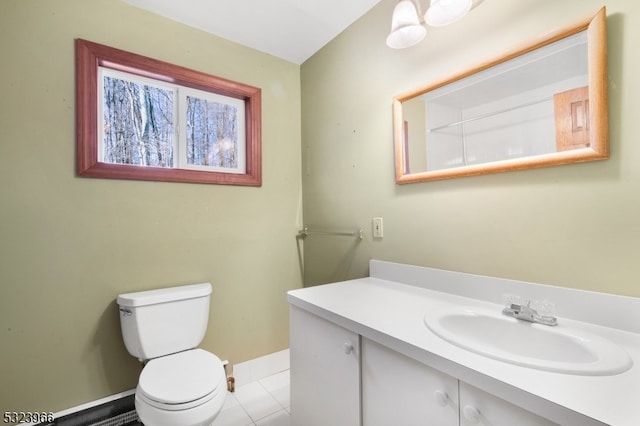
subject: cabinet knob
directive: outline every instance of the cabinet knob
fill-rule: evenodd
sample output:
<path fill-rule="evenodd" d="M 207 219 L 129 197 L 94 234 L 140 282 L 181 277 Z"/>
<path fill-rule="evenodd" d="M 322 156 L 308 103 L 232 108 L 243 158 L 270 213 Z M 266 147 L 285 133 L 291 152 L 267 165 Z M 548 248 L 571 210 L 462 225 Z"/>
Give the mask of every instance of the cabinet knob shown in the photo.
<path fill-rule="evenodd" d="M 469 406 L 465 406 L 463 410 L 463 414 L 465 418 L 466 419 L 473 424 L 479 424 L 481 416 L 479 411 L 475 408 L 475 407 L 467 405 Z"/>
<path fill-rule="evenodd" d="M 434 392 L 433 396 L 435 403 L 439 406 L 443 407 L 447 405 L 448 405 L 448 395 L 444 392 L 439 390 Z"/>
<path fill-rule="evenodd" d="M 343 346 L 343 350 L 345 354 L 350 354 L 352 353 L 354 348 L 352 344 L 348 342 L 345 342 Z"/>

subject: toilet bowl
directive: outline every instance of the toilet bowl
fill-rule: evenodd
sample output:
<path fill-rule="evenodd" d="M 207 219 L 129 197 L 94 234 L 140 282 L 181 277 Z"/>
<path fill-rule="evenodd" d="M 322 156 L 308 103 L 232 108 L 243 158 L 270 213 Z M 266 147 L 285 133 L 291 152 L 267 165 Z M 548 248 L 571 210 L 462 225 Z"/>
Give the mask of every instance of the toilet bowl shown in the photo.
<path fill-rule="evenodd" d="M 206 331 L 209 313 L 209 301 L 212 288 L 210 283 L 191 285 L 123 294 L 117 297 L 124 343 L 128 351 L 144 363 L 135 394 L 135 405 L 138 416 L 145 426 L 210 426 L 222 409 L 227 393 L 226 375 L 222 361 L 215 355 L 197 346 L 202 340 Z"/>
<path fill-rule="evenodd" d="M 135 396 L 136 411 L 143 424 L 151 426 L 210 426 L 221 410 L 226 397 L 226 379 L 222 362 L 217 356 L 201 349 L 195 349 L 154 359 L 148 362 L 141 373 Z"/>

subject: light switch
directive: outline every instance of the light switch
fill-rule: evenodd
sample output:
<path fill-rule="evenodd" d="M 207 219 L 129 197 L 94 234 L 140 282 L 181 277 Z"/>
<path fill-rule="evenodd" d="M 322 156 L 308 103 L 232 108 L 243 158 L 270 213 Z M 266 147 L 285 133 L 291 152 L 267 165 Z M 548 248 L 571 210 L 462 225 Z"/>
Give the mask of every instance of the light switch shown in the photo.
<path fill-rule="evenodd" d="M 381 217 L 376 217 L 372 219 L 373 237 L 374 238 L 383 238 L 384 234 L 383 223 L 383 218 Z"/>

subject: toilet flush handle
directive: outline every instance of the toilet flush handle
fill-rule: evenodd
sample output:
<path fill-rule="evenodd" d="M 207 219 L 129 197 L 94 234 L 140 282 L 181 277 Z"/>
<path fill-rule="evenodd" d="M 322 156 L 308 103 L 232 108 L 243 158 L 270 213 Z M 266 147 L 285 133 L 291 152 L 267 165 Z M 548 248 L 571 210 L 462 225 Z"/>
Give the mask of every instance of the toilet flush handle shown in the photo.
<path fill-rule="evenodd" d="M 352 344 L 348 342 L 345 342 L 343 346 L 343 350 L 346 355 L 347 353 L 347 355 L 352 353 L 354 348 Z"/>

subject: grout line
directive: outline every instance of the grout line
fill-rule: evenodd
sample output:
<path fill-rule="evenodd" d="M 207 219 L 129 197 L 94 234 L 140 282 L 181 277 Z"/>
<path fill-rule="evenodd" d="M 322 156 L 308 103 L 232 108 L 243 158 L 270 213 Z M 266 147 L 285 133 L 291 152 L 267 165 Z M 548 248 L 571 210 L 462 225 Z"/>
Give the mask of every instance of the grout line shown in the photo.
<path fill-rule="evenodd" d="M 236 400 L 241 409 L 243 410 L 247 417 L 251 421 L 251 425 L 256 426 L 256 424 L 255 422 L 246 409 L 235 396 L 234 397 Z M 250 425 L 246 425 L 244 426 L 248 426 Z"/>
<path fill-rule="evenodd" d="M 268 414 L 262 417 L 257 419 L 253 419 L 241 402 L 241 401 L 236 398 L 236 400 L 243 410 L 251 420 L 253 425 L 256 426 L 258 422 L 263 420 L 273 415 L 282 411 L 286 413 L 287 416 L 290 416 L 290 412 L 288 411 L 288 407 L 283 406 L 283 404 L 276 397 L 273 392 L 268 389 L 261 381 L 270 377 L 285 373 L 289 370 L 285 370 L 266 377 L 265 378 L 256 380 L 251 383 L 256 383 L 277 403 L 280 408 L 279 410 L 273 413 Z M 289 381 L 286 386 L 282 388 L 291 386 Z M 250 383 L 245 384 L 249 385 Z"/>

